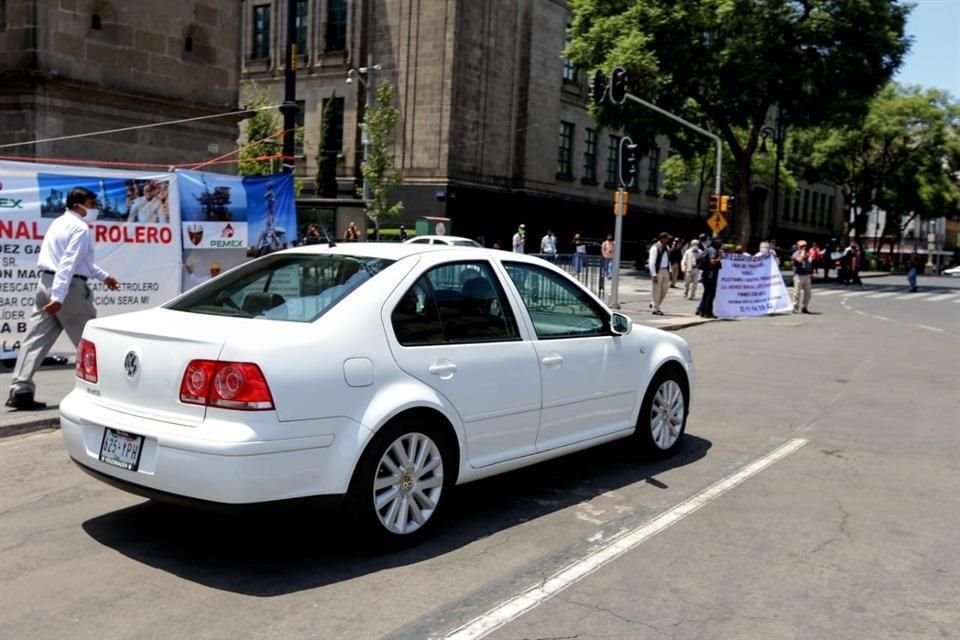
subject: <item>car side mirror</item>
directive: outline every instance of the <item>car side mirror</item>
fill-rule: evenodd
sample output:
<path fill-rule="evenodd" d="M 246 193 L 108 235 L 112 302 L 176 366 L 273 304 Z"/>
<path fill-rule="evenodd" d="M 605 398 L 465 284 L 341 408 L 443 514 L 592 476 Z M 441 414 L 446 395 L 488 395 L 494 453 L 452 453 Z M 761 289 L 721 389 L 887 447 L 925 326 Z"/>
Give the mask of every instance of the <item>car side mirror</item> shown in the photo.
<path fill-rule="evenodd" d="M 632 329 L 632 319 L 624 314 L 617 312 L 612 312 L 610 323 L 612 333 L 617 336 L 624 335 L 628 335 Z"/>

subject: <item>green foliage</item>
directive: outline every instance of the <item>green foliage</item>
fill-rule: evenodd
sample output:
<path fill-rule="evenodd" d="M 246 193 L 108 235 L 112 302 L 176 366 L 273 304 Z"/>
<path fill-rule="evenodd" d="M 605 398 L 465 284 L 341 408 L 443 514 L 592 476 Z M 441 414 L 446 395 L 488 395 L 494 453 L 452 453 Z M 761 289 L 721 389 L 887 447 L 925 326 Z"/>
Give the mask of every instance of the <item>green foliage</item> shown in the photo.
<path fill-rule="evenodd" d="M 884 232 L 899 237 L 903 230 L 901 219 L 905 216 L 924 218 L 960 215 L 960 189 L 956 177 L 960 171 L 960 105 L 945 92 L 890 84 L 870 102 L 867 116 L 859 126 L 818 127 L 798 133 L 796 140 L 801 149 L 802 169 L 810 178 L 830 180 L 841 186 L 848 211 L 856 212 L 854 227 L 858 236 L 864 233 L 868 214 L 873 207 L 886 210 L 888 222 L 897 224 Z"/>
<path fill-rule="evenodd" d="M 279 135 L 282 130 L 282 120 L 278 111 L 268 109 L 254 112 L 244 123 L 240 144 L 242 148 L 238 155 L 239 159 L 238 175 L 247 176 L 269 175 L 275 172 L 280 165 L 278 160 L 260 159 L 280 152 L 283 143 Z M 246 109 L 255 109 L 273 104 L 266 90 L 250 81 L 242 84 L 241 90 Z"/>
<path fill-rule="evenodd" d="M 322 197 L 331 198 L 337 196 L 336 171 L 336 166 L 338 150 L 334 149 L 327 149 L 327 145 L 333 125 L 333 104 L 337 97 L 335 91 L 324 107 L 322 114 L 317 159 L 318 169 L 316 179 L 316 185 L 317 193 Z"/>
<path fill-rule="evenodd" d="M 909 6 L 887 0 L 807 0 L 802 3 L 784 0 L 569 0 L 573 11 L 572 41 L 565 56 L 587 69 L 608 72 L 617 64 L 627 69 L 631 92 L 720 136 L 729 147 L 736 167 L 735 178 L 742 211 L 747 211 L 753 157 L 758 145 L 760 131 L 775 104 L 792 128 L 839 120 L 854 121 L 864 113 L 867 102 L 898 68 L 909 44 L 903 32 Z M 641 106 L 628 103 L 621 107 L 607 105 L 593 110 L 600 125 L 625 128 L 636 140 L 652 141 L 657 132 L 671 136 L 671 145 L 687 158 L 705 152 L 710 142 Z M 738 216 L 737 224 L 741 243 L 750 239 L 751 227 L 749 216 Z"/>
<path fill-rule="evenodd" d="M 371 107 L 365 114 L 364 124 L 369 140 L 369 147 L 366 159 L 361 168 L 362 174 L 370 188 L 370 199 L 367 205 L 367 214 L 374 222 L 377 229 L 383 221 L 399 215 L 403 210 L 403 203 L 399 202 L 390 207 L 388 200 L 390 190 L 401 183 L 401 175 L 394 168 L 394 159 L 392 151 L 392 143 L 393 133 L 400 114 L 393 105 L 394 87 L 387 81 L 383 81 L 377 89 L 376 96 L 376 106 Z"/>

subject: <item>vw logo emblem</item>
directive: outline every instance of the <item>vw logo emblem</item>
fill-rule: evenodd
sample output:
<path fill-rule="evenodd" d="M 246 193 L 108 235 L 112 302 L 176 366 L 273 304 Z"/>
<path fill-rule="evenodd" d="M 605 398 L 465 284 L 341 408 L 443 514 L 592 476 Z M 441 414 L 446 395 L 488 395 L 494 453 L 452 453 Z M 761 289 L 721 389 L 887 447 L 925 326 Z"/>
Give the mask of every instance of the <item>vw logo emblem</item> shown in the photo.
<path fill-rule="evenodd" d="M 129 351 L 124 358 L 124 367 L 128 377 L 132 377 L 137 374 L 139 367 L 139 356 L 133 351 Z"/>

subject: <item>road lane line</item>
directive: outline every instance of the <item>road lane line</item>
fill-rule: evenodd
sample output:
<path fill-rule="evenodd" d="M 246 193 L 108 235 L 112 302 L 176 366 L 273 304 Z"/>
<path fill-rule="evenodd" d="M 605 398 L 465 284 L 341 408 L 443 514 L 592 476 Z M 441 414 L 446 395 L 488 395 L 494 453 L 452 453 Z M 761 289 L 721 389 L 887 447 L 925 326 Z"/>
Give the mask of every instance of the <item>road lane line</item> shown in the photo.
<path fill-rule="evenodd" d="M 843 292 L 841 291 L 843 290 L 830 289 L 826 290 L 817 290 L 817 296 L 828 296 Z"/>
<path fill-rule="evenodd" d="M 926 300 L 928 302 L 936 302 L 941 301 L 948 300 L 960 294 L 954 293 L 948 293 L 946 294 L 937 295 Z"/>
<path fill-rule="evenodd" d="M 890 318 L 882 316 L 876 315 L 873 316 L 873 318 L 884 321 L 890 321 Z"/>
<path fill-rule="evenodd" d="M 867 299 L 878 299 L 890 297 L 894 296 L 899 293 L 895 291 L 891 292 L 886 292 L 876 293 L 866 296 Z"/>
<path fill-rule="evenodd" d="M 857 291 L 844 293 L 841 297 L 845 298 L 849 298 L 867 295 L 871 293 L 868 289 L 867 291 Z"/>
<path fill-rule="evenodd" d="M 743 467 L 738 471 L 658 516 L 647 523 L 614 538 L 544 581 L 491 609 L 445 636 L 431 636 L 447 640 L 478 640 L 483 638 L 558 594 L 634 548 L 651 537 L 665 530 L 721 496 L 746 480 L 803 447 L 809 441 L 798 438 L 788 441 L 770 453 Z"/>
<path fill-rule="evenodd" d="M 943 333 L 944 331 L 943 329 L 935 327 L 919 324 L 914 324 L 912 326 L 934 332 Z"/>

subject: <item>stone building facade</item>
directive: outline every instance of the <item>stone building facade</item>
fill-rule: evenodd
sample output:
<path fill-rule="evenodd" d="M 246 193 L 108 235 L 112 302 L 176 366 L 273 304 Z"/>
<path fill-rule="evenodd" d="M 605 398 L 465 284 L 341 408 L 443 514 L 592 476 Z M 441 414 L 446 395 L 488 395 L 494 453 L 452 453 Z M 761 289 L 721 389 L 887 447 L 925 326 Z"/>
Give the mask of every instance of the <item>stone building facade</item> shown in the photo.
<path fill-rule="evenodd" d="M 453 234 L 481 237 L 488 246 L 498 239 L 504 247 L 520 222 L 527 224 L 529 248 L 539 249 L 539 237 L 550 227 L 566 251 L 574 231 L 598 239 L 612 230 L 619 132 L 597 129 L 585 107 L 588 97 L 586 75 L 562 59 L 571 14 L 567 0 L 296 0 L 298 33 L 297 98 L 303 108 L 304 144 L 296 164 L 309 196 L 317 169 L 320 128 L 325 101 L 340 100 L 335 147 L 340 197 L 355 197 L 362 154 L 360 127 L 365 94 L 362 82 L 345 83 L 349 70 L 365 66 L 369 58 L 382 69 L 375 72 L 374 85 L 385 79 L 394 84 L 400 118 L 394 142 L 396 163 L 405 178 L 395 194 L 405 205 L 404 223 L 420 216 L 447 216 L 453 219 Z M 701 195 L 694 189 L 672 200 L 660 196 L 660 166 L 669 153 L 669 139 L 653 135 L 657 145 L 641 159 L 637 184 L 630 196 L 630 214 L 624 219 L 626 258 L 640 252 L 646 241 L 661 229 L 688 236 L 705 231 L 707 190 Z M 263 86 L 279 104 L 283 96 L 284 27 L 288 0 L 242 0 L 243 78 Z M 814 235 L 814 226 L 787 218 L 781 226 Z M 834 233 L 832 222 L 819 227 L 824 236 Z M 839 215 L 839 197 L 830 200 Z"/>
<path fill-rule="evenodd" d="M 226 113 L 238 109 L 240 5 L 233 0 L 0 0 L 0 145 Z M 235 116 L 105 135 L 0 149 L 0 155 L 41 159 L 169 165 L 204 161 L 235 149 L 239 122 Z M 219 170 L 234 171 L 236 166 L 221 165 Z"/>

